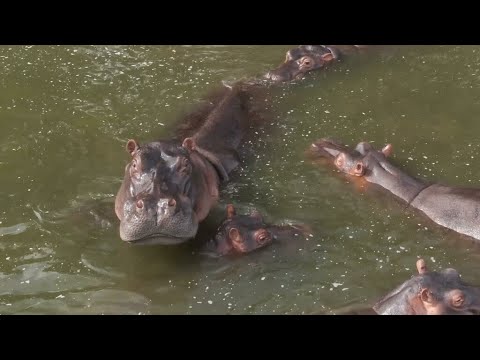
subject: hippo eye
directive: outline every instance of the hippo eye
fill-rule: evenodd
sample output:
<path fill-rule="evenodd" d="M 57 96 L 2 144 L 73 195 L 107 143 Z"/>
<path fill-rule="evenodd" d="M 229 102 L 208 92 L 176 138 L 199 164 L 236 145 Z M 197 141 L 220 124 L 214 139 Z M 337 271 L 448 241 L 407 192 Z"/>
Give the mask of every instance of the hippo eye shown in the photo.
<path fill-rule="evenodd" d="M 343 159 L 342 157 L 338 157 L 336 160 L 336 165 L 340 167 L 344 166 L 343 165 Z"/>
<path fill-rule="evenodd" d="M 312 64 L 312 59 L 309 57 L 305 57 L 301 59 L 301 65 L 303 66 L 310 67 Z"/>
<path fill-rule="evenodd" d="M 465 298 L 463 292 L 459 290 L 456 290 L 452 296 L 451 301 L 453 306 L 456 307 L 460 307 L 464 304 L 465 300 Z"/>
<path fill-rule="evenodd" d="M 256 239 L 257 243 L 262 244 L 268 241 L 269 239 L 269 233 L 265 230 L 257 233 Z"/>
<path fill-rule="evenodd" d="M 182 174 L 187 175 L 189 174 L 191 166 L 190 165 L 190 160 L 188 158 L 184 158 L 182 161 L 182 167 L 180 171 Z"/>

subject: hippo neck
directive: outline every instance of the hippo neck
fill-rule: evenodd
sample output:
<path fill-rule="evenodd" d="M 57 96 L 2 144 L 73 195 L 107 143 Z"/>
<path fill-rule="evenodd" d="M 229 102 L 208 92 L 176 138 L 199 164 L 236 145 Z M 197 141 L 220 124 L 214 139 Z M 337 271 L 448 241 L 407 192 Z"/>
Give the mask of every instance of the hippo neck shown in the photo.
<path fill-rule="evenodd" d="M 193 137 L 201 153 L 214 164 L 217 169 L 221 166 L 227 175 L 238 166 L 239 162 L 237 151 L 246 133 L 248 126 L 247 94 L 241 88 L 233 87 L 208 116 L 206 120 Z M 222 169 L 219 173 L 223 173 Z"/>
<path fill-rule="evenodd" d="M 365 178 L 368 182 L 374 183 L 386 189 L 409 204 L 414 200 L 419 193 L 430 185 L 422 180 L 417 179 L 408 175 L 383 159 L 371 154 L 364 158 L 364 160 L 367 170 Z"/>

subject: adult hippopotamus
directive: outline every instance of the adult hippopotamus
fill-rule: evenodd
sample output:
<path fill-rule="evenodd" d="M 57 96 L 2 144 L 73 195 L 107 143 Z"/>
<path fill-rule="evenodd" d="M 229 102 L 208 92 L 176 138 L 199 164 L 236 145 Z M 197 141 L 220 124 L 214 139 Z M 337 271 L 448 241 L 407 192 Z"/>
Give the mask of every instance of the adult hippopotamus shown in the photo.
<path fill-rule="evenodd" d="M 221 223 L 214 238 L 206 244 L 205 250 L 218 256 L 246 254 L 267 246 L 277 241 L 287 241 L 301 235 L 306 235 L 309 231 L 308 227 L 304 225 L 274 225 L 265 223 L 263 217 L 258 211 L 254 211 L 250 214 L 246 215 L 237 214 L 233 204 L 228 204 L 226 208 L 226 219 Z"/>
<path fill-rule="evenodd" d="M 125 168 L 124 178 L 115 200 L 115 211 L 120 221 L 120 238 L 131 243 L 179 244 L 196 236 L 199 223 L 204 220 L 218 200 L 220 183 L 229 180 L 229 173 L 238 166 L 240 159 L 237 151 L 245 135 L 257 119 L 256 114 L 252 114 L 254 89 L 250 86 L 238 84 L 230 88 L 224 88 L 220 95 L 216 94 L 214 104 L 208 102 L 204 109 L 191 114 L 187 124 L 182 124 L 181 131 L 182 137 L 176 137 L 171 140 L 161 140 L 142 144 L 132 139 L 127 142 L 126 149 L 132 158 Z"/>
<path fill-rule="evenodd" d="M 480 288 L 466 283 L 461 278 L 459 273 L 454 268 L 449 268 L 439 272 L 428 270 L 423 259 L 417 261 L 417 270 L 419 274 L 406 281 L 385 296 L 373 306 L 373 310 L 380 315 L 476 315 L 480 314 Z"/>
<path fill-rule="evenodd" d="M 285 60 L 281 65 L 265 74 L 265 78 L 274 82 L 281 82 L 290 81 L 301 78 L 307 73 L 324 68 L 330 64 L 343 58 L 343 57 L 364 52 L 370 46 L 366 45 L 302 45 L 287 51 Z"/>
<path fill-rule="evenodd" d="M 410 207 L 419 210 L 436 223 L 446 228 L 471 237 L 480 241 L 480 189 L 461 187 L 454 187 L 430 182 L 410 176 L 391 164 L 387 158 L 392 152 L 392 145 L 388 144 L 380 151 L 374 149 L 372 145 L 367 142 L 360 142 L 355 149 L 351 149 L 331 139 L 322 139 L 311 145 L 310 155 L 329 159 L 337 169 L 347 174 L 377 185 L 387 190 L 401 199 Z"/>
<path fill-rule="evenodd" d="M 433 271 L 429 271 L 423 259 L 418 259 L 416 265 L 418 274 L 407 280 L 378 300 L 373 306 L 367 307 L 368 306 L 361 307 L 355 306 L 337 310 L 335 313 L 339 315 L 476 315 L 480 314 L 480 287 L 474 286 L 463 281 L 458 272 L 452 268 L 448 268 L 439 272 Z"/>

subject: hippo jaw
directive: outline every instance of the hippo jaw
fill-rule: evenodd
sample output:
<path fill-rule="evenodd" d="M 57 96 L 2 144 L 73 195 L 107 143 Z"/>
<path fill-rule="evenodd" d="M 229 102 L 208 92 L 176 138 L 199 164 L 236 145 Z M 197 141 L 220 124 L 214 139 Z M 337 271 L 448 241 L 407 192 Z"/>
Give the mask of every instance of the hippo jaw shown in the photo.
<path fill-rule="evenodd" d="M 159 233 L 150 235 L 139 239 L 129 239 L 123 236 L 122 231 L 120 231 L 120 235 L 121 239 L 128 243 L 138 245 L 175 245 L 184 243 L 194 237 L 194 235 L 187 237 L 183 237 L 167 236 Z"/>

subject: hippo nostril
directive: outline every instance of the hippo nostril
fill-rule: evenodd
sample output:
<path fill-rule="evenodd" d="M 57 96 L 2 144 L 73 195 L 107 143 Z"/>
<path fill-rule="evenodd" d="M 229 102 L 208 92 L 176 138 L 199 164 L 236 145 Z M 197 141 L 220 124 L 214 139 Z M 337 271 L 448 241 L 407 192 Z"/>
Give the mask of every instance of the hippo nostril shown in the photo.
<path fill-rule="evenodd" d="M 171 207 L 175 207 L 176 203 L 176 200 L 172 198 L 172 199 L 169 200 L 168 205 Z"/>
<path fill-rule="evenodd" d="M 139 209 L 142 209 L 144 206 L 144 204 L 142 200 L 138 200 L 136 203 L 136 207 Z"/>

